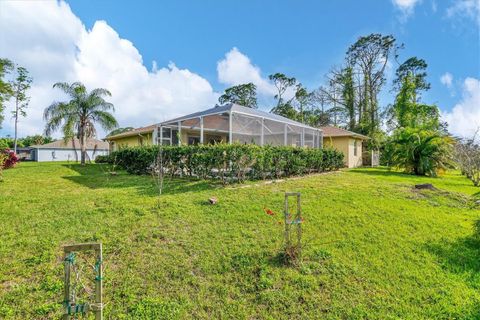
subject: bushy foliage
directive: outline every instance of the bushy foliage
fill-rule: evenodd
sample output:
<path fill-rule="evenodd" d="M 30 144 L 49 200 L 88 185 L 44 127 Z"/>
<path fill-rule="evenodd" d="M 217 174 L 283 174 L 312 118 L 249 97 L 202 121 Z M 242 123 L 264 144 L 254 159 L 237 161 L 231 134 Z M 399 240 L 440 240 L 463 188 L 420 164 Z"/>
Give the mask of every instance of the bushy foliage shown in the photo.
<path fill-rule="evenodd" d="M 396 130 L 388 146 L 387 144 L 385 157 L 389 163 L 396 167 L 405 169 L 405 171 L 417 175 L 423 175 L 436 176 L 439 171 L 451 167 L 452 161 L 453 139 L 435 130 L 428 130 L 420 128 L 407 128 L 409 127 Z"/>
<path fill-rule="evenodd" d="M 31 136 L 28 136 L 23 138 L 19 138 L 17 141 L 17 146 L 20 147 L 28 147 L 32 145 L 40 145 L 52 142 L 53 140 L 51 137 L 39 135 L 35 135 Z M 9 149 L 14 147 L 14 139 L 10 137 L 2 137 L 4 138 L 0 138 L 0 149 Z"/>
<path fill-rule="evenodd" d="M 19 160 L 17 156 L 12 150 L 6 149 L 2 151 L 0 151 L 1 156 L 0 159 L 0 167 L 3 169 L 8 169 L 13 167 L 17 164 Z"/>
<path fill-rule="evenodd" d="M 96 155 L 95 162 L 98 163 L 109 163 L 110 161 L 110 157 L 107 155 L 98 155 L 97 157 Z"/>
<path fill-rule="evenodd" d="M 276 178 L 324 171 L 335 170 L 343 166 L 343 154 L 333 149 L 311 149 L 305 148 L 246 145 L 232 144 L 219 144 L 215 145 L 179 146 L 161 146 L 163 167 L 164 173 L 172 175 L 186 175 L 204 178 L 219 178 L 225 183 L 229 181 L 237 181 L 241 182 L 248 179 L 259 179 Z M 106 158 L 101 158 L 96 160 L 112 163 L 114 158 L 118 165 L 126 169 L 129 173 L 140 174 L 145 174 L 153 170 L 153 164 L 159 152 L 160 146 L 145 146 L 141 147 L 125 148 L 114 152 Z"/>

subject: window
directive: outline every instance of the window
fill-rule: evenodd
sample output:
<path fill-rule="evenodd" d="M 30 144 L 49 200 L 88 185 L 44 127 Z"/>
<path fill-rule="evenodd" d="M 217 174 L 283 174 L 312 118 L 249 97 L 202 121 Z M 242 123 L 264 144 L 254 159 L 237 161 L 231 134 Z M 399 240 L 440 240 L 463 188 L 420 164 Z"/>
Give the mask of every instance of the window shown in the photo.
<path fill-rule="evenodd" d="M 357 156 L 357 140 L 354 140 L 354 156 Z"/>
<path fill-rule="evenodd" d="M 188 145 L 196 145 L 200 143 L 200 137 L 198 136 L 188 136 Z"/>

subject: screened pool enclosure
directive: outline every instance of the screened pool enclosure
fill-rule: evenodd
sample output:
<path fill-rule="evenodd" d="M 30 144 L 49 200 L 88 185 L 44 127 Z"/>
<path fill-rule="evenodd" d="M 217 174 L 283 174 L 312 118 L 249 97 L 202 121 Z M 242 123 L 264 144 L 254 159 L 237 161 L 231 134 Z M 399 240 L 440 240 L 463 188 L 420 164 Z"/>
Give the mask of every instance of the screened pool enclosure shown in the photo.
<path fill-rule="evenodd" d="M 234 104 L 227 104 L 160 123 L 155 130 L 156 143 L 165 145 L 194 144 L 233 143 L 280 146 L 291 146 L 317 148 L 322 148 L 322 130 L 314 128 L 281 116 Z"/>

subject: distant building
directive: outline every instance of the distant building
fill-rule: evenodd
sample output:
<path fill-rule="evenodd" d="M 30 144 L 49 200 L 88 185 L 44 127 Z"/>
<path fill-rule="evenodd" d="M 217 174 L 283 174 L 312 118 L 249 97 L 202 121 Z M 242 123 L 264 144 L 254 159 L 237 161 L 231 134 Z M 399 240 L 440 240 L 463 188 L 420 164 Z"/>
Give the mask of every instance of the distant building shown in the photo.
<path fill-rule="evenodd" d="M 340 151 L 344 154 L 344 163 L 346 167 L 350 168 L 359 167 L 364 165 L 363 160 L 363 147 L 362 149 L 363 142 L 369 139 L 368 137 L 357 133 L 336 127 L 330 126 L 322 127 L 321 128 L 323 131 L 323 143 L 324 147 L 332 147 Z"/>
<path fill-rule="evenodd" d="M 80 143 L 78 139 L 69 139 L 66 143 L 62 140 L 58 140 L 47 144 L 30 146 L 31 151 L 30 154 L 30 160 L 41 162 L 48 161 L 80 161 L 81 153 Z M 94 139 L 88 139 L 86 144 L 87 154 L 87 160 L 95 160 L 95 157 L 99 155 L 107 155 L 109 151 L 109 147 L 108 142 Z"/>

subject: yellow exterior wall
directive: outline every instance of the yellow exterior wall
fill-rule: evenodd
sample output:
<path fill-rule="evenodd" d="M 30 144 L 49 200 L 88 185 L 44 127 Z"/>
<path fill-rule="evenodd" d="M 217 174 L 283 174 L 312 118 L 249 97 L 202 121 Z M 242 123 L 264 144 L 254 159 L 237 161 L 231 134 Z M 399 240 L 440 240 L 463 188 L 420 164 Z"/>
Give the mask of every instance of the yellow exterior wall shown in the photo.
<path fill-rule="evenodd" d="M 142 141 L 144 146 L 145 145 L 149 145 L 153 144 L 152 137 L 152 133 L 145 133 L 140 135 L 142 136 L 137 135 L 133 136 L 121 137 L 114 139 L 109 139 L 110 147 L 110 151 L 115 151 L 121 149 L 119 148 L 128 147 L 140 146 Z M 143 139 L 140 138 L 142 137 Z"/>
<path fill-rule="evenodd" d="M 357 138 L 349 137 L 324 137 L 323 140 L 324 147 L 332 147 L 336 149 L 344 154 L 344 163 L 346 167 L 351 168 L 362 166 L 362 140 Z M 355 141 L 357 141 L 357 151 L 356 156 L 354 151 Z"/>

